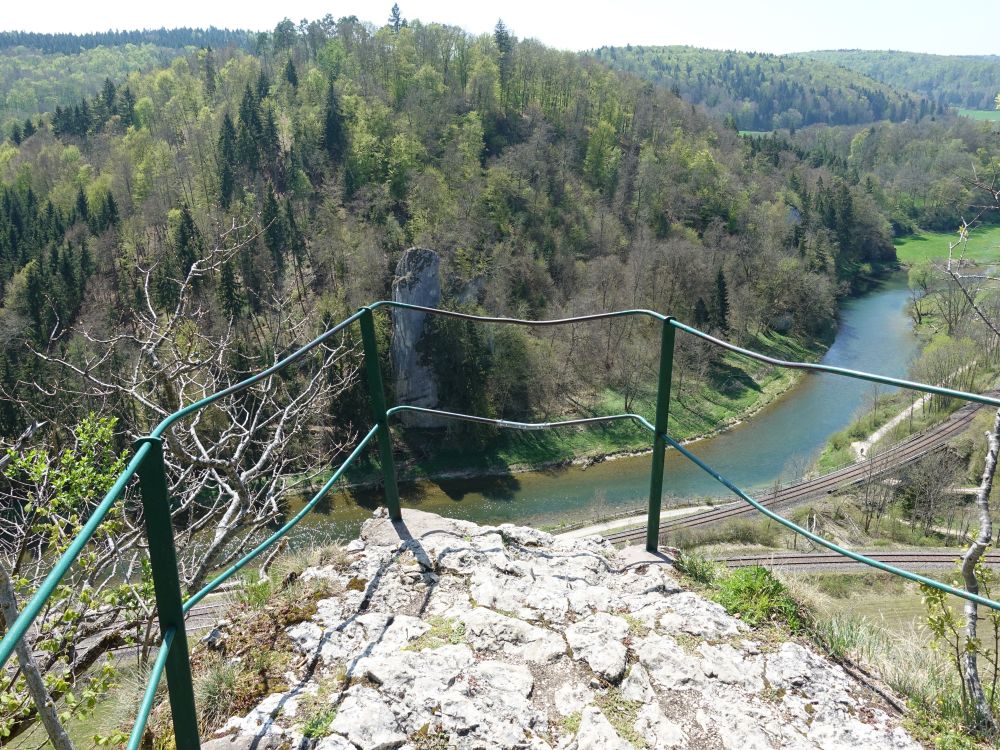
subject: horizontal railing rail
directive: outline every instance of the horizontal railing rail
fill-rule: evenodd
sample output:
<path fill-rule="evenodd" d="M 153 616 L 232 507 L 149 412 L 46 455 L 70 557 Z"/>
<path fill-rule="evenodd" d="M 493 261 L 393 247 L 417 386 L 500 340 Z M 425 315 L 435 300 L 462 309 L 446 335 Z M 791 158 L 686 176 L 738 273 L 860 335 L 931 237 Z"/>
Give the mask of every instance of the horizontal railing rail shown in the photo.
<path fill-rule="evenodd" d="M 135 452 L 128 465 L 95 508 L 81 530 L 9 627 L 0 645 L 0 667 L 6 663 L 78 556 L 133 479 L 139 478 L 161 638 L 127 748 L 133 750 L 140 746 L 162 676 L 166 674 L 176 746 L 184 750 L 200 748 L 184 618 L 200 602 L 289 533 L 331 490 L 370 443 L 377 439 L 386 505 L 392 521 L 402 520 L 388 420 L 406 412 L 519 430 L 540 430 L 630 421 L 653 434 L 653 448 L 647 516 L 646 549 L 658 550 L 664 454 L 669 445 L 762 515 L 832 551 L 866 565 L 999 611 L 1000 603 L 913 572 L 880 562 L 831 542 L 768 509 L 669 435 L 668 424 L 675 334 L 678 330 L 743 356 L 775 366 L 836 375 L 939 395 L 1000 408 L 1000 398 L 815 363 L 782 360 L 732 344 L 653 310 L 633 309 L 546 320 L 485 316 L 391 301 L 379 301 L 363 308 L 262 371 L 168 415 L 145 437 L 137 441 Z M 310 500 L 282 526 L 184 601 L 181 595 L 163 454 L 163 438 L 175 423 L 222 399 L 244 390 L 287 368 L 355 323 L 360 327 L 365 374 L 374 424 Z M 640 414 L 626 413 L 541 422 L 510 421 L 404 404 L 386 408 L 373 316 L 381 308 L 432 314 L 475 322 L 540 327 L 585 323 L 644 316 L 661 324 L 656 408 L 653 421 Z"/>

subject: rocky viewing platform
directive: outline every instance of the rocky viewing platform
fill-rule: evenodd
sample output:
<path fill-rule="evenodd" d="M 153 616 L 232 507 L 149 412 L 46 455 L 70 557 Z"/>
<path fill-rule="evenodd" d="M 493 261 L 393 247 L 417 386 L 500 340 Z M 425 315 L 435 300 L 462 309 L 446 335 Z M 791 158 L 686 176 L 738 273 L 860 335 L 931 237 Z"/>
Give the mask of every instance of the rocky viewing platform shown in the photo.
<path fill-rule="evenodd" d="M 597 537 L 569 539 L 514 525 L 488 527 L 409 510 L 395 525 L 381 512 L 369 521 L 338 563 L 308 568 L 301 579 L 323 579 L 332 595 L 319 599 L 310 617 L 284 630 L 294 654 L 284 686 L 243 716 L 234 717 L 203 746 L 208 750 L 307 748 L 346 750 L 513 748 L 581 750 L 648 748 L 852 748 L 919 748 L 887 705 L 810 645 L 753 631 L 719 605 L 681 587 L 667 559 L 636 549 L 619 551 Z M 222 622 L 200 648 L 223 649 L 241 634 Z"/>

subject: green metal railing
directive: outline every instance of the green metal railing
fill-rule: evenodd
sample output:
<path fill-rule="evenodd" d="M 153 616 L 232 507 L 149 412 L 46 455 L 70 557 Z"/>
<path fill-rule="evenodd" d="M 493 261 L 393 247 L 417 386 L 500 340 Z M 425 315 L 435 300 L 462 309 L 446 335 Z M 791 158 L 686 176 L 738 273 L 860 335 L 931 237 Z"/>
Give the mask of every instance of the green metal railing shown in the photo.
<path fill-rule="evenodd" d="M 365 307 L 267 369 L 167 416 L 149 435 L 137 441 L 134 456 L 0 642 L 0 667 L 4 666 L 82 550 L 130 482 L 137 476 L 142 501 L 161 640 L 127 748 L 136 750 L 141 742 L 161 677 L 166 674 L 176 746 L 181 750 L 197 750 L 200 746 L 184 618 L 203 599 L 284 536 L 321 501 L 373 439 L 377 438 L 388 515 L 394 522 L 402 519 L 392 448 L 389 420 L 399 413 L 410 412 L 522 430 L 535 430 L 623 421 L 632 421 L 652 433 L 652 462 L 647 518 L 646 550 L 657 552 L 665 451 L 670 446 L 767 517 L 822 546 L 858 562 L 999 611 L 998 602 L 867 557 L 832 543 L 768 509 L 669 436 L 668 428 L 675 334 L 679 330 L 744 356 L 777 366 L 826 373 L 980 403 L 1000 408 L 1000 399 L 956 390 L 825 365 L 780 360 L 733 345 L 652 310 L 636 309 L 542 321 L 482 316 L 382 300 Z M 163 437 L 173 424 L 219 400 L 243 390 L 288 367 L 356 322 L 360 328 L 366 378 L 374 424 L 350 454 L 302 509 L 266 539 L 185 601 L 180 588 L 163 451 Z M 540 423 L 515 422 L 407 405 L 386 407 L 374 326 L 373 312 L 384 307 L 433 314 L 477 322 L 542 327 L 632 317 L 652 318 L 661 325 L 657 398 L 653 422 L 638 414 L 627 413 Z"/>

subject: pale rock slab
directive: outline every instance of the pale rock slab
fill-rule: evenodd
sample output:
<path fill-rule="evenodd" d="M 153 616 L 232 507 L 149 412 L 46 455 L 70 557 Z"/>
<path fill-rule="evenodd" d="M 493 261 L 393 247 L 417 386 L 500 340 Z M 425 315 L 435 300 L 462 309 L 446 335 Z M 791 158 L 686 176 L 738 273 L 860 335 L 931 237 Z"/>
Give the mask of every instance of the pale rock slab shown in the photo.
<path fill-rule="evenodd" d="M 646 740 L 648 747 L 652 750 L 667 750 L 687 747 L 688 741 L 687 736 L 680 725 L 670 720 L 665 716 L 658 703 L 654 701 L 643 706 L 639 713 L 633 726 L 635 732 Z"/>
<path fill-rule="evenodd" d="M 871 694 L 806 644 L 788 642 L 765 649 L 747 638 L 748 627 L 711 601 L 680 589 L 665 559 L 616 551 L 599 538 L 569 539 L 515 526 L 487 527 L 404 509 L 403 520 L 392 524 L 382 511 L 363 526 L 361 542 L 351 546 L 349 562 L 304 571 L 303 577 L 325 577 L 339 593 L 318 602 L 314 617 L 285 630 L 298 654 L 286 679 L 293 689 L 267 697 L 245 716 L 234 717 L 222 731 L 232 735 L 205 743 L 209 750 L 262 750 L 304 746 L 305 695 L 322 695 L 337 711 L 331 735 L 316 742 L 321 750 L 415 749 L 426 731 L 443 732 L 450 750 L 632 750 L 597 706 L 609 682 L 620 682 L 620 697 L 639 708 L 631 728 L 652 748 L 706 750 L 886 748 L 890 750 L 916 750 L 919 746 Z M 433 640 L 415 652 L 416 640 L 439 622 L 430 617 L 444 617 L 465 627 L 451 630 L 451 644 Z M 561 717 L 580 714 L 579 731 L 569 734 Z M 223 638 L 239 637 L 227 623 L 218 624 Z M 314 672 L 304 669 L 321 656 Z"/>
<path fill-rule="evenodd" d="M 652 633 L 634 645 L 640 664 L 645 668 L 651 679 L 659 688 L 667 690 L 688 690 L 700 687 L 706 680 L 701 664 L 701 660 L 686 653 L 672 637 Z"/>
<path fill-rule="evenodd" d="M 575 742 L 569 746 L 569 750 L 635 750 L 629 742 L 620 737 L 614 728 L 597 707 L 588 707 L 582 712 L 580 725 L 575 738 Z"/>
<path fill-rule="evenodd" d="M 702 668 L 706 677 L 727 684 L 738 684 L 753 692 L 758 692 L 764 688 L 763 678 L 764 666 L 762 658 L 746 655 L 729 644 L 711 645 L 702 643 L 698 647 L 698 651 L 703 657 Z"/>
<path fill-rule="evenodd" d="M 629 630 L 628 623 L 622 618 L 604 613 L 598 613 L 572 624 L 566 628 L 566 638 L 572 650 L 575 659 L 586 661 L 595 673 L 611 682 L 616 683 L 622 679 L 626 665 L 627 649 L 622 642 Z"/>
<path fill-rule="evenodd" d="M 552 631 L 532 625 L 515 618 L 505 616 L 483 607 L 478 607 L 458 616 L 464 625 L 466 641 L 476 652 L 497 652 L 518 659 L 541 663 L 550 663 L 565 655 L 567 648 L 564 639 Z"/>
<path fill-rule="evenodd" d="M 376 690 L 363 686 L 354 686 L 348 690 L 346 696 L 338 708 L 337 713 L 331 725 L 333 731 L 344 736 L 361 750 L 393 750 L 404 744 L 406 737 L 400 730 L 393 712 Z"/>
<path fill-rule="evenodd" d="M 635 701 L 647 704 L 655 702 L 657 698 L 656 693 L 652 687 L 648 673 L 641 663 L 634 663 L 628 674 L 622 682 L 620 688 L 623 696 L 626 700 Z"/>
<path fill-rule="evenodd" d="M 683 632 L 691 635 L 714 639 L 720 639 L 736 635 L 747 630 L 746 624 L 729 615 L 721 605 L 707 600 L 691 592 L 682 592 L 669 597 L 666 602 L 670 609 L 660 618 L 659 625 L 661 629 L 669 633 Z"/>

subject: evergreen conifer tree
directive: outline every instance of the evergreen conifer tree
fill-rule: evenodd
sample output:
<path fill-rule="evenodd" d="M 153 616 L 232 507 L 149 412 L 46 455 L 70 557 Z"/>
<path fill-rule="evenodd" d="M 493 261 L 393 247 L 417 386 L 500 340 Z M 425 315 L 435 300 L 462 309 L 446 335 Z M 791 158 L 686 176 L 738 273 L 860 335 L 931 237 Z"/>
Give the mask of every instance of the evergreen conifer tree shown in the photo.
<path fill-rule="evenodd" d="M 729 312 L 727 287 L 725 277 L 722 268 L 719 268 L 716 278 L 716 317 L 715 324 L 720 330 L 725 331 L 728 329 L 728 316 Z"/>
<path fill-rule="evenodd" d="M 292 59 L 289 55 L 284 70 L 284 78 L 293 88 L 297 88 L 299 83 L 297 71 Z"/>
<path fill-rule="evenodd" d="M 328 85 L 324 121 L 323 146 L 331 160 L 335 163 L 339 163 L 343 158 L 346 147 L 346 139 L 343 120 L 339 110 L 338 102 L 332 78 Z"/>
<path fill-rule="evenodd" d="M 403 21 L 398 3 L 395 3 L 392 7 L 388 23 L 393 29 L 394 32 L 398 33 L 405 22 Z"/>
<path fill-rule="evenodd" d="M 234 173 L 237 158 L 236 151 L 236 130 L 230 115 L 226 112 L 222 124 L 218 143 L 219 165 L 219 189 L 220 203 L 223 209 L 228 210 L 231 204 L 235 188 L 235 178 Z"/>

